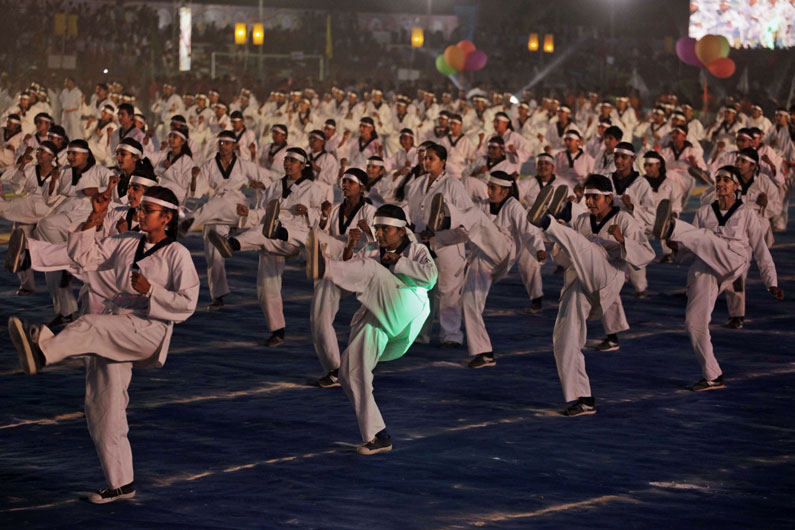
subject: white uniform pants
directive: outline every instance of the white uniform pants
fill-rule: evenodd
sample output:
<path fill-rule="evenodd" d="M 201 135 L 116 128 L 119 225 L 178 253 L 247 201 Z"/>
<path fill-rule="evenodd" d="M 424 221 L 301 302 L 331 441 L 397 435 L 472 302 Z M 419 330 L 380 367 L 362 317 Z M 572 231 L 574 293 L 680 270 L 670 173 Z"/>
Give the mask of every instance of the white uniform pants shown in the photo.
<path fill-rule="evenodd" d="M 709 330 L 709 325 L 716 298 L 721 291 L 730 287 L 732 282 L 738 277 L 747 266 L 747 260 L 743 255 L 732 248 L 729 240 L 725 239 L 706 229 L 697 228 L 680 220 L 676 220 L 673 233 L 670 239 L 683 245 L 699 258 L 688 270 L 688 302 L 686 310 L 686 327 L 704 378 L 712 380 L 720 376 L 722 372 L 715 358 Z"/>
<path fill-rule="evenodd" d="M 349 343 L 342 355 L 339 376 L 342 387 L 353 404 L 363 441 L 370 441 L 386 426 L 373 396 L 373 370 L 378 362 L 396 359 L 403 355 L 414 341 L 430 311 L 427 296 L 424 289 L 412 289 L 407 287 L 385 267 L 375 260 L 355 258 L 345 262 L 327 260 L 325 278 L 344 290 L 355 292 L 362 305 L 352 319 Z"/>
<path fill-rule="evenodd" d="M 349 294 L 349 292 L 341 289 L 331 281 L 324 278 L 315 281 L 313 296 L 310 312 L 310 322 L 313 344 L 325 373 L 339 369 L 340 365 L 340 352 L 336 332 L 334 328 L 334 320 L 339 308 L 340 298 Z M 325 255 L 334 260 L 341 260 L 345 245 L 346 244 L 324 232 L 319 232 L 321 244 L 326 244 Z"/>
<path fill-rule="evenodd" d="M 25 289 L 31 291 L 35 291 L 35 283 L 34 272 L 32 268 L 26 270 L 17 272 L 17 276 L 20 280 L 20 289 Z M 35 224 L 26 224 L 14 223 L 14 229 L 18 228 L 22 230 L 28 238 L 29 240 L 35 228 Z"/>
<path fill-rule="evenodd" d="M 638 270 L 630 265 L 625 267 L 627 277 L 634 288 L 636 293 L 640 293 L 648 289 L 648 284 L 646 272 L 646 266 Z"/>
<path fill-rule="evenodd" d="M 212 230 L 223 236 L 228 236 L 230 228 L 227 224 L 205 224 L 202 233 L 204 250 L 207 266 L 207 279 L 211 298 L 216 299 L 228 295 L 231 291 L 229 287 L 225 267 L 225 261 L 223 257 L 213 244 L 208 240 L 208 235 Z"/>
<path fill-rule="evenodd" d="M 431 313 L 420 334 L 420 342 L 429 343 L 434 316 L 438 314 L 440 325 L 440 338 L 442 342 L 454 342 L 459 344 L 463 342 L 463 334 L 461 330 L 461 324 L 462 314 L 460 302 L 461 292 L 465 278 L 464 271 L 466 263 L 463 244 L 440 248 L 436 253 L 435 261 L 438 271 L 438 282 L 429 293 L 431 305 Z"/>
<path fill-rule="evenodd" d="M 745 317 L 746 295 L 748 269 L 745 269 L 740 276 L 725 289 L 728 312 L 730 317 Z M 736 288 L 735 283 L 737 283 Z"/>
<path fill-rule="evenodd" d="M 522 246 L 522 249 L 520 250 L 517 265 L 522 281 L 531 300 L 543 297 L 543 287 L 541 273 L 541 264 L 536 258 L 534 252 Z"/>
<path fill-rule="evenodd" d="M 605 249 L 571 229 L 553 221 L 546 231 L 547 236 L 558 245 L 569 262 L 567 277 L 573 272 L 576 276 L 575 281 L 566 284 L 562 293 L 559 310 L 553 332 L 553 347 L 558 374 L 561 382 L 565 401 L 572 401 L 580 397 L 588 397 L 592 395 L 588 376 L 585 367 L 585 360 L 582 351 L 587 339 L 587 319 L 600 312 L 599 305 L 620 299 L 619 294 L 624 281 L 623 273 L 609 263 Z"/>

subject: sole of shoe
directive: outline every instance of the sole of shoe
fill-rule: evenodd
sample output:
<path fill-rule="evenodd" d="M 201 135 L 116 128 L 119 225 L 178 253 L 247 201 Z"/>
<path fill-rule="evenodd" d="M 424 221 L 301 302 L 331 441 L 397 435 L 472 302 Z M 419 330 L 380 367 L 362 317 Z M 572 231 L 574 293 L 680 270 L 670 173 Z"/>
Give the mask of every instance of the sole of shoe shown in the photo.
<path fill-rule="evenodd" d="M 316 230 L 313 230 L 308 233 L 305 249 L 306 259 L 306 274 L 308 279 L 313 281 L 321 278 L 320 263 L 320 252 L 321 252 L 318 234 Z"/>
<path fill-rule="evenodd" d="M 442 193 L 436 193 L 432 199 L 429 218 L 427 227 L 431 230 L 435 232 L 440 229 L 444 215 L 444 199 Z"/>
<path fill-rule="evenodd" d="M 24 232 L 21 228 L 16 228 L 11 233 L 8 244 L 8 248 L 5 265 L 6 269 L 12 273 L 17 273 L 19 269 L 19 264 L 20 258 L 25 246 L 26 237 Z"/>
<path fill-rule="evenodd" d="M 93 493 L 88 496 L 86 500 L 93 504 L 105 504 L 117 501 L 118 500 L 129 499 L 134 497 L 137 492 L 133 491 L 132 492 L 118 495 L 113 497 L 105 498 L 101 497 L 98 493 Z"/>
<path fill-rule="evenodd" d="M 360 446 L 357 448 L 357 452 L 359 455 L 363 455 L 367 456 L 382 453 L 388 452 L 392 450 L 392 445 L 373 449 L 368 448 L 364 446 Z"/>
<path fill-rule="evenodd" d="M 668 199 L 663 199 L 658 206 L 656 212 L 655 221 L 652 233 L 656 239 L 663 239 L 663 237 L 667 232 L 671 222 L 671 217 L 672 213 L 671 204 Z"/>
<path fill-rule="evenodd" d="M 265 341 L 264 345 L 267 347 L 279 347 L 284 345 L 285 343 L 285 339 L 283 338 L 270 338 Z"/>
<path fill-rule="evenodd" d="M 314 386 L 325 389 L 330 388 L 340 387 L 342 385 L 338 382 L 335 382 L 331 383 L 324 381 L 319 380 L 315 381 Z"/>
<path fill-rule="evenodd" d="M 224 258 L 229 258 L 233 255 L 233 251 L 231 246 L 226 238 L 213 230 L 208 233 L 208 239 L 210 242 L 218 251 Z"/>
<path fill-rule="evenodd" d="M 595 349 L 596 351 L 605 352 L 618 351 L 620 348 L 620 346 L 600 347 L 597 346 Z"/>
<path fill-rule="evenodd" d="M 696 388 L 696 384 L 688 388 L 694 392 L 701 392 L 714 390 L 721 389 L 725 388 L 725 384 L 721 384 L 719 385 L 718 385 L 703 387 Z"/>
<path fill-rule="evenodd" d="M 549 205 L 548 208 L 553 217 L 556 217 L 562 208 L 566 200 L 568 191 L 566 186 L 558 186 L 555 190 Z"/>
<path fill-rule="evenodd" d="M 16 317 L 11 317 L 8 324 L 9 328 L 9 333 L 18 355 L 20 366 L 26 375 L 35 375 L 38 371 L 33 352 L 32 347 L 28 338 L 21 320 Z"/>
<path fill-rule="evenodd" d="M 587 415 L 595 415 L 596 413 L 596 409 L 591 410 L 579 411 L 575 413 L 570 413 L 568 409 L 561 411 L 561 415 L 565 416 L 566 417 L 575 417 Z"/>
<path fill-rule="evenodd" d="M 280 205 L 278 200 L 274 199 L 267 205 L 263 225 L 262 232 L 265 237 L 271 239 L 273 238 L 275 233 L 280 210 Z"/>
<path fill-rule="evenodd" d="M 541 219 L 549 207 L 553 195 L 555 190 L 551 184 L 548 184 L 541 189 L 534 203 L 530 208 L 528 212 L 528 221 L 536 227 L 540 223 Z"/>
<path fill-rule="evenodd" d="M 479 363 L 471 362 L 467 365 L 469 368 L 476 369 L 481 369 L 483 368 L 496 366 L 496 361 L 495 359 L 495 361 Z"/>

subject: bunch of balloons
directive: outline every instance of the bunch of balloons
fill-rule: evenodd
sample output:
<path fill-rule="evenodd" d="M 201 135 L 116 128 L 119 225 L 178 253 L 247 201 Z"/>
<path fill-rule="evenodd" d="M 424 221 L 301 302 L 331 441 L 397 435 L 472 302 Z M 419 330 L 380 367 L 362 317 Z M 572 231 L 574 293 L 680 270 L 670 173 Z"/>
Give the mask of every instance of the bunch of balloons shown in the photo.
<path fill-rule="evenodd" d="M 689 37 L 682 37 L 676 43 L 676 54 L 684 62 L 693 66 L 706 67 L 711 74 L 719 78 L 727 78 L 733 75 L 736 67 L 734 61 L 728 57 L 730 49 L 729 41 L 723 36 L 708 34 L 697 40 Z"/>
<path fill-rule="evenodd" d="M 487 55 L 482 50 L 478 50 L 473 43 L 467 40 L 463 40 L 454 45 L 448 46 L 443 53 L 436 58 L 435 63 L 437 70 L 444 75 L 451 75 L 462 71 L 467 72 L 481 70 L 487 63 Z"/>

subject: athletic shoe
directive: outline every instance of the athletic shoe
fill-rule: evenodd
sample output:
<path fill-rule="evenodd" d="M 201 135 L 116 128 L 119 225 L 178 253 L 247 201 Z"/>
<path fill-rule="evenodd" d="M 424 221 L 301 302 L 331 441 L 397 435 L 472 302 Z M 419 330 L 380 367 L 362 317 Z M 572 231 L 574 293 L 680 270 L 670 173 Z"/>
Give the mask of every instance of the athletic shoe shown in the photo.
<path fill-rule="evenodd" d="M 193 218 L 187 218 L 179 223 L 178 228 L 178 236 L 182 237 L 186 236 L 191 229 L 193 222 Z"/>
<path fill-rule="evenodd" d="M 274 333 L 263 343 L 267 347 L 277 347 L 281 346 L 285 344 L 285 338 L 283 334 Z"/>
<path fill-rule="evenodd" d="M 468 368 L 479 369 L 485 367 L 492 366 L 496 365 L 496 360 L 494 357 L 493 353 L 481 353 L 474 357 L 468 364 Z"/>
<path fill-rule="evenodd" d="M 103 504 L 112 502 L 118 500 L 131 498 L 135 496 L 135 490 L 134 483 L 132 482 L 119 488 L 106 488 L 90 494 L 87 498 L 88 501 L 94 504 Z"/>
<path fill-rule="evenodd" d="M 614 351 L 619 350 L 620 347 L 618 341 L 614 341 L 606 338 L 600 343 L 595 347 L 596 350 L 604 352 L 610 351 Z"/>
<path fill-rule="evenodd" d="M 231 246 L 227 238 L 218 233 L 214 230 L 210 230 L 207 236 L 209 241 L 219 252 L 223 258 L 229 258 L 233 255 L 234 251 Z"/>
<path fill-rule="evenodd" d="M 535 226 L 540 226 L 552 200 L 553 196 L 555 190 L 551 184 L 547 184 L 540 191 L 534 203 L 530 208 L 528 212 L 528 221 Z"/>
<path fill-rule="evenodd" d="M 279 224 L 278 222 L 280 210 L 279 199 L 274 199 L 267 204 L 263 224 L 262 233 L 266 238 L 273 239 L 277 228 Z"/>
<path fill-rule="evenodd" d="M 5 266 L 8 271 L 12 273 L 16 273 L 20 270 L 20 266 L 27 242 L 25 232 L 20 228 L 16 228 L 11 233 L 8 243 L 8 250 L 7 252 Z"/>
<path fill-rule="evenodd" d="M 221 310 L 224 306 L 223 296 L 215 299 L 207 306 L 207 311 L 214 311 Z"/>
<path fill-rule="evenodd" d="M 706 391 L 715 389 L 724 388 L 723 378 L 721 374 L 720 376 L 713 380 L 702 379 L 698 382 L 692 385 L 689 389 L 695 392 Z"/>
<path fill-rule="evenodd" d="M 325 376 L 320 378 L 314 382 L 315 386 L 322 388 L 326 388 L 339 387 L 340 385 L 338 375 L 338 370 L 332 370 Z"/>
<path fill-rule="evenodd" d="M 567 197 L 568 190 L 566 186 L 558 186 L 554 191 L 554 193 L 548 207 L 548 210 L 551 215 L 556 218 L 565 202 Z"/>
<path fill-rule="evenodd" d="M 589 404 L 585 403 L 584 398 L 579 398 L 574 404 L 561 411 L 561 414 L 568 417 L 571 417 L 583 415 L 591 415 L 596 414 L 595 404 Z"/>
<path fill-rule="evenodd" d="M 15 295 L 18 296 L 31 296 L 35 294 L 35 291 L 32 289 L 24 288 L 20 287 L 16 292 Z"/>
<path fill-rule="evenodd" d="M 44 356 L 38 346 L 38 327 L 26 327 L 18 317 L 11 317 L 8 324 L 10 337 L 17 351 L 21 369 L 26 375 L 34 375 L 39 372 L 45 364 Z"/>
<path fill-rule="evenodd" d="M 667 199 L 662 199 L 657 207 L 655 221 L 652 232 L 653 236 L 657 239 L 667 239 L 671 234 L 673 220 L 672 215 L 671 202 Z"/>
<path fill-rule="evenodd" d="M 532 306 L 525 308 L 524 313 L 535 314 L 542 312 L 543 306 L 542 307 L 543 301 L 543 297 L 539 297 L 531 300 L 531 305 Z"/>
<path fill-rule="evenodd" d="M 434 232 L 439 231 L 442 227 L 442 223 L 444 216 L 444 196 L 440 193 L 436 193 L 432 199 L 427 227 Z"/>
<path fill-rule="evenodd" d="M 648 289 L 645 290 L 636 292 L 635 294 L 635 298 L 638 299 L 645 299 L 648 295 Z"/>
<path fill-rule="evenodd" d="M 359 446 L 357 449 L 358 454 L 363 455 L 371 455 L 379 453 L 391 451 L 392 449 L 391 436 L 384 430 L 377 434 L 372 440 Z"/>
<path fill-rule="evenodd" d="M 440 348 L 443 349 L 456 349 L 462 347 L 462 345 L 460 342 L 452 341 L 445 341 L 440 344 Z"/>
<path fill-rule="evenodd" d="M 744 318 L 742 317 L 731 317 L 728 322 L 726 326 L 730 329 L 741 329 L 743 326 L 744 322 Z"/>
<path fill-rule="evenodd" d="M 54 319 L 50 321 L 47 325 L 50 329 L 54 329 L 64 327 L 68 324 L 74 321 L 76 317 L 76 313 L 72 313 L 74 314 L 64 316 L 59 314 Z"/>
<path fill-rule="evenodd" d="M 306 263 L 306 274 L 308 279 L 313 281 L 323 278 L 325 271 L 325 258 L 319 240 L 319 235 L 317 230 L 311 230 L 308 235 L 305 247 Z"/>

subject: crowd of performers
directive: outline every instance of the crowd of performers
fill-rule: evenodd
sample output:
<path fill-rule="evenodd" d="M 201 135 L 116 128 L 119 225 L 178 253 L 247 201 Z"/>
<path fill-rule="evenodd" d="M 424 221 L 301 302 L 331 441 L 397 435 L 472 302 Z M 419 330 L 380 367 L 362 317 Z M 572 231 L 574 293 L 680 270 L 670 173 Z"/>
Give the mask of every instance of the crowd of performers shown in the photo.
<path fill-rule="evenodd" d="M 743 326 L 747 274 L 753 257 L 765 286 L 775 299 L 783 299 L 770 249 L 775 232 L 785 231 L 795 136 L 787 109 L 779 109 L 772 124 L 755 108 L 745 117 L 731 102 L 721 109 L 719 121 L 704 128 L 688 107 L 666 94 L 640 123 L 624 97 L 600 103 L 597 95 L 584 99 L 575 112 L 551 99 L 513 103 L 497 94 L 464 100 L 422 92 L 416 101 L 399 95 L 389 104 L 376 89 L 360 103 L 356 92 L 274 94 L 260 107 L 247 90 L 238 96 L 230 116 L 217 91 L 197 96 L 191 108 L 166 84 L 151 129 L 132 103 L 91 102 L 95 119 L 71 121 L 70 129 L 90 133 L 76 140 L 46 112 L 35 114 L 31 131 L 24 133 L 23 103 L 8 112 L 1 145 L 7 161 L 0 180 L 9 194 L 0 203 L 0 216 L 14 223 L 5 266 L 20 278 L 19 296 L 35 293 L 34 271 L 44 272 L 56 317 L 45 326 L 10 318 L 9 331 L 24 372 L 32 375 L 67 358 L 83 356 L 87 368 L 85 414 L 108 485 L 88 498 L 101 504 L 135 495 L 126 411 L 132 367 L 163 366 L 174 324 L 187 320 L 197 308 L 200 282 L 189 252 L 177 239 L 195 230 L 202 230 L 211 309 L 223 320 L 224 299 L 230 294 L 224 262 L 242 252 L 258 253 L 257 294 L 269 332 L 263 347 L 276 348 L 291 340 L 282 305 L 282 276 L 287 260 L 303 260 L 314 288 L 309 313 L 311 338 L 324 374 L 312 383 L 321 388 L 341 386 L 354 406 L 362 440 L 357 452 L 366 456 L 391 450 L 392 442 L 373 396 L 373 370 L 378 362 L 401 358 L 414 342 L 468 350 L 470 369 L 492 367 L 498 362 L 483 315 L 490 289 L 516 266 L 527 292 L 529 313 L 544 311 L 541 265 L 551 258 L 565 276 L 551 342 L 569 417 L 597 413 L 585 362 L 587 319 L 601 319 L 605 335 L 596 350 L 619 350 L 618 334 L 630 328 L 619 293 L 629 280 L 638 299 L 648 295 L 647 266 L 653 262 L 689 262 L 685 323 L 703 377 L 689 388 L 697 392 L 725 386 L 712 346 L 708 324 L 718 295 L 726 292 L 732 329 Z M 359 302 L 345 350 L 340 352 L 334 321 L 343 297 L 353 294 Z M 683 208 L 701 180 L 701 205 L 689 223 L 682 218 Z M 431 336 L 434 320 L 439 319 L 439 337 Z M 80 280 L 79 305 L 72 287 Z M 658 252 L 649 241 L 661 240 Z"/>

